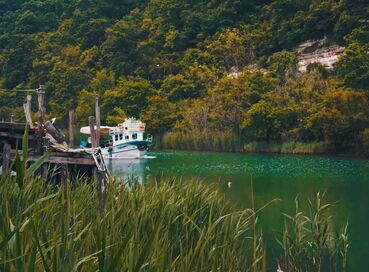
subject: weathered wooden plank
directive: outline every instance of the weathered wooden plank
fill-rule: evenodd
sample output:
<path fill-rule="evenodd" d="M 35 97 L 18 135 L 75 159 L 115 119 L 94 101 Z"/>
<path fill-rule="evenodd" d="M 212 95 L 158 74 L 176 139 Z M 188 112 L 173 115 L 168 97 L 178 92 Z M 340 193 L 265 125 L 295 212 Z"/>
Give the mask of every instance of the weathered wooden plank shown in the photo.
<path fill-rule="evenodd" d="M 2 161 L 2 172 L 5 173 L 7 172 L 10 166 L 11 158 L 11 146 L 9 144 L 5 144 L 3 148 Z"/>
<path fill-rule="evenodd" d="M 80 158 L 64 157 L 54 156 L 50 156 L 46 162 L 46 163 L 61 164 L 83 165 L 89 165 L 94 166 L 95 164 L 94 160 L 91 158 Z M 30 156 L 28 159 L 28 161 L 32 162 L 37 160 L 39 157 L 40 156 L 34 157 L 35 156 Z"/>
<path fill-rule="evenodd" d="M 19 130 L 24 131 L 25 129 L 25 124 L 23 123 L 15 123 L 5 122 L 1 122 L 0 125 L 0 130 L 8 129 Z M 30 130 L 31 133 L 34 130 Z"/>
<path fill-rule="evenodd" d="M 0 138 L 8 138 L 21 139 L 23 138 L 23 134 L 15 133 L 0 131 Z M 34 136 L 33 135 L 29 135 L 29 140 L 33 140 L 34 138 Z"/>
<path fill-rule="evenodd" d="M 55 152 L 50 155 L 48 159 L 45 163 L 62 164 L 84 165 L 86 165 L 95 166 L 95 162 L 91 155 L 82 153 L 69 153 Z M 39 159 L 41 157 L 33 152 L 29 152 L 28 156 L 27 158 L 28 162 L 33 162 Z M 11 160 L 15 157 L 16 150 L 11 150 L 10 154 Z M 20 156 L 22 155 L 22 151 L 18 151 L 18 152 Z M 4 155 L 0 154 L 0 158 L 4 157 L 2 156 Z M 28 149 L 31 151 L 33 149 Z"/>

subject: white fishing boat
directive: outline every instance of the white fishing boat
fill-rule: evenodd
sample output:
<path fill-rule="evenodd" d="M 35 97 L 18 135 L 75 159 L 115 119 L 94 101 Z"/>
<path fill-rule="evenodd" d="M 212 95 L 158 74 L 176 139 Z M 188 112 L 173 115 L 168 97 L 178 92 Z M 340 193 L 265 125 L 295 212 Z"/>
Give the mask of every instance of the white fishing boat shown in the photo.
<path fill-rule="evenodd" d="M 105 126 L 100 126 L 101 135 L 100 144 L 101 152 L 104 158 L 112 159 L 119 158 L 141 158 L 145 156 L 147 151 L 153 144 L 153 140 L 152 136 L 148 134 L 146 138 L 144 138 L 145 132 L 145 123 L 142 122 L 134 118 L 127 118 L 123 123 L 119 124 L 115 127 Z M 90 127 L 82 127 L 80 130 L 80 148 L 91 148 L 91 138 Z"/>

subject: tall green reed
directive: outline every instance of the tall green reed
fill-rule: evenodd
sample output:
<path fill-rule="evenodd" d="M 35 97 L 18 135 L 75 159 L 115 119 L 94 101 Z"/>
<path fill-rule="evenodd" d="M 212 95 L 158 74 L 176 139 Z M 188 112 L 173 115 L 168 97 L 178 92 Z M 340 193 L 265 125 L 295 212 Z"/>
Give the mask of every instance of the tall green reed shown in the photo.
<path fill-rule="evenodd" d="M 220 151 L 235 152 L 242 151 L 243 146 L 241 138 L 235 134 L 231 132 L 214 131 L 210 132 L 195 131 L 187 132 L 182 132 L 169 132 L 163 135 L 158 144 L 157 148 L 168 149 L 189 150 Z"/>
<path fill-rule="evenodd" d="M 11 178 L 0 184 L 1 206 L 0 235 L 0 271 L 7 271 L 115 271 L 201 271 L 205 270 L 226 271 L 247 271 L 253 264 L 252 254 L 251 229 L 253 213 L 249 210 L 233 212 L 234 210 L 214 188 L 209 188 L 194 181 L 190 182 L 169 181 L 127 188 L 113 181 L 109 183 L 105 216 L 101 218 L 98 212 L 97 190 L 95 185 L 81 180 L 72 188 L 68 186 L 65 197 L 63 188 L 53 185 L 45 185 L 42 179 L 37 178 L 27 179 L 22 188 Z"/>
<path fill-rule="evenodd" d="M 328 203 L 324 203 L 324 194 L 318 193 L 314 202 L 309 201 L 308 212 L 303 212 L 300 208 L 300 202 L 297 196 L 295 200 L 295 213 L 292 215 L 284 214 L 285 218 L 285 225 L 280 239 L 277 240 L 282 249 L 283 253 L 279 260 L 279 264 L 282 270 L 294 272 L 310 271 L 314 272 L 327 271 L 347 271 L 347 257 L 349 245 L 348 232 L 348 222 L 340 232 L 335 232 L 332 225 L 332 217 L 329 210 L 334 206 Z"/>
<path fill-rule="evenodd" d="M 30 166 L 26 163 L 27 143 L 23 143 L 23 157 L 16 158 L 12 166 L 18 175 L 14 177 L 8 172 L 3 174 L 0 184 L 0 271 L 193 271 L 267 271 L 266 248 L 258 222 L 258 215 L 269 203 L 257 210 L 252 203 L 251 209 L 236 211 L 213 186 L 203 185 L 196 180 L 188 181 L 171 179 L 148 183 L 144 185 L 132 182 L 127 186 L 113 179 L 107 186 L 106 209 L 103 217 L 99 213 L 97 182 L 91 179 L 75 178 L 71 187 L 71 179 L 64 188 L 55 184 L 46 183 L 44 177 L 37 174 L 37 170 L 47 158 L 47 154 Z M 286 222 L 280 243 L 284 254 L 277 260 L 286 271 L 322 271 L 322 267 L 328 262 L 333 271 L 346 271 L 349 242 L 347 225 L 333 237 L 329 212 L 331 204 L 323 204 L 319 193 L 315 203 L 310 203 L 310 212 L 307 216 L 300 211 L 296 199 L 296 213 L 292 216 L 286 215 Z"/>

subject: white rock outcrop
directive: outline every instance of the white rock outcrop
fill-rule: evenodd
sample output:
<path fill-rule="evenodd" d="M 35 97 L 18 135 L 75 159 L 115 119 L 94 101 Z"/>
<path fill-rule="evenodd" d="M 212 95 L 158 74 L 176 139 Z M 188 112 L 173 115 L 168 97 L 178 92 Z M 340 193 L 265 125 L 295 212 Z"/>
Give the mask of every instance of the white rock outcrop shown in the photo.
<path fill-rule="evenodd" d="M 334 44 L 329 45 L 325 45 L 326 39 L 321 40 L 309 40 L 299 45 L 296 49 L 299 56 L 299 72 L 305 72 L 309 64 L 314 63 L 320 63 L 324 66 L 329 70 L 333 69 L 334 65 L 338 60 L 340 56 L 344 51 L 345 47 Z"/>

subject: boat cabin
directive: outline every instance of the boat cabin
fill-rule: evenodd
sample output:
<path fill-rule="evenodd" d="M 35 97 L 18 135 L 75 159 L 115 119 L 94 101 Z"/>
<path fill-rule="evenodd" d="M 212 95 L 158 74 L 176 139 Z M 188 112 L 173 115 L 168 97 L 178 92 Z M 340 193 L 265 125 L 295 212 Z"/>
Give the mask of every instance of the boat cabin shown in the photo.
<path fill-rule="evenodd" d="M 128 118 L 122 123 L 117 125 L 117 127 L 101 126 L 101 135 L 100 146 L 103 147 L 116 146 L 124 144 L 131 144 L 140 141 L 144 141 L 145 123 L 142 122 L 134 118 Z M 91 147 L 90 127 L 82 127 L 80 130 L 81 135 L 81 139 L 80 143 L 81 147 Z M 87 139 L 82 139 L 87 137 Z M 85 137 L 82 136 L 85 135 Z"/>

